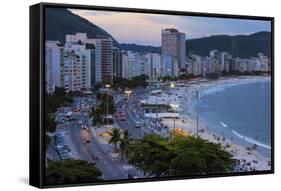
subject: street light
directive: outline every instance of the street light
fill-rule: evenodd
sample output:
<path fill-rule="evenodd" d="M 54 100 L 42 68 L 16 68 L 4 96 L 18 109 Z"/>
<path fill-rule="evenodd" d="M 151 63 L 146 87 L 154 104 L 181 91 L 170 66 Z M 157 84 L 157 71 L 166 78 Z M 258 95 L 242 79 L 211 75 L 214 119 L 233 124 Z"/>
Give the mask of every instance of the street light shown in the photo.
<path fill-rule="evenodd" d="M 197 105 L 197 110 L 196 114 L 197 112 L 196 120 L 197 124 L 196 129 L 196 136 L 198 137 L 199 123 L 199 91 L 196 91 Z"/>
<path fill-rule="evenodd" d="M 129 101 L 130 93 L 131 95 L 132 91 L 128 89 L 126 89 L 125 92 L 126 93 L 128 97 L 128 101 Z"/>
<path fill-rule="evenodd" d="M 175 110 L 180 106 L 177 104 L 170 104 L 170 105 L 172 108 L 174 112 L 174 134 L 175 132 Z"/>
<path fill-rule="evenodd" d="M 107 117 L 106 115 L 107 123 L 107 128 L 108 126 L 108 111 L 109 113 L 108 108 L 108 100 L 109 94 L 108 96 L 109 92 L 110 84 L 106 84 L 105 86 L 107 89 Z"/>

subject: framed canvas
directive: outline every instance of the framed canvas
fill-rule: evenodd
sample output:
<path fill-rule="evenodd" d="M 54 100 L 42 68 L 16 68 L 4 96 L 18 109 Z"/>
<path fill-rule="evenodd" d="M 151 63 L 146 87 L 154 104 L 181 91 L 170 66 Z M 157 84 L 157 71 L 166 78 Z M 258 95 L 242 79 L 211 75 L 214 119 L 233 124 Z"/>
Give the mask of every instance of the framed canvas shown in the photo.
<path fill-rule="evenodd" d="M 30 7 L 30 184 L 40 188 L 153 181 L 266 174 L 274 173 L 274 18 L 270 17 L 187 12 L 175 11 L 60 4 L 40 3 Z"/>

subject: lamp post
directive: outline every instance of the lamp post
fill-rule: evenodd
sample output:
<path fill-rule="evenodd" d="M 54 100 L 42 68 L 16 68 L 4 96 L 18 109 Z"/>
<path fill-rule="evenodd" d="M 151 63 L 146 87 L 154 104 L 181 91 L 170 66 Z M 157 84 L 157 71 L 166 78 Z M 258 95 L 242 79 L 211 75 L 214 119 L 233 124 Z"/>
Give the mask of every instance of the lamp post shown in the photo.
<path fill-rule="evenodd" d="M 196 91 L 197 105 L 197 110 L 196 114 L 197 112 L 196 119 L 196 125 L 197 123 L 196 128 L 196 136 L 198 137 L 199 123 L 199 93 L 200 92 Z"/>
<path fill-rule="evenodd" d="M 126 88 L 125 93 L 126 93 L 128 97 L 128 101 L 129 101 L 130 95 L 132 92 L 131 90 L 127 89 Z"/>
<path fill-rule="evenodd" d="M 175 88 L 175 85 L 172 81 L 170 84 L 170 88 Z"/>
<path fill-rule="evenodd" d="M 172 108 L 174 112 L 174 134 L 175 132 L 175 110 L 180 106 L 177 104 L 170 104 L 170 105 Z"/>
<path fill-rule="evenodd" d="M 109 103 L 108 105 L 108 100 L 109 94 L 108 96 L 109 92 L 110 84 L 106 84 L 105 86 L 107 89 L 107 117 L 106 115 L 107 123 L 107 128 L 108 126 L 108 111 L 109 113 L 108 108 Z"/>

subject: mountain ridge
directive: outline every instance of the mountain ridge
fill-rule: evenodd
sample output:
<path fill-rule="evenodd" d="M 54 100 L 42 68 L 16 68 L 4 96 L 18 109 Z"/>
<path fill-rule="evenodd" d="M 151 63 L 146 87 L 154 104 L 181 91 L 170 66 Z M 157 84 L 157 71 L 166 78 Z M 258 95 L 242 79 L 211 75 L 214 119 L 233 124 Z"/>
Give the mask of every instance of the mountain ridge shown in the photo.
<path fill-rule="evenodd" d="M 65 42 L 65 35 L 68 34 L 75 34 L 78 32 L 87 33 L 88 38 L 93 38 L 101 36 L 104 36 L 109 37 L 113 39 L 113 45 L 117 47 L 119 47 L 120 46 L 117 40 L 107 32 L 105 30 L 89 21 L 86 19 L 79 16 L 64 8 L 55 8 L 51 7 L 53 8 L 46 8 L 45 15 L 45 39 L 48 40 L 59 40 L 63 45 Z"/>
<path fill-rule="evenodd" d="M 260 32 L 254 33 L 247 35 L 214 35 L 206 37 L 198 38 L 194 39 L 186 40 L 187 55 L 192 54 L 196 54 L 202 56 L 208 56 L 210 51 L 216 49 L 222 51 L 229 52 L 232 56 L 236 57 L 247 58 L 256 56 L 258 52 L 263 52 L 267 56 L 271 57 L 271 32 L 262 31 Z M 161 53 L 161 47 L 157 46 L 152 46 L 142 45 L 131 43 L 121 43 L 120 46 L 125 50 L 132 50 L 138 52 L 152 52 Z"/>
<path fill-rule="evenodd" d="M 110 34 L 100 27 L 91 22 L 86 19 L 79 16 L 73 13 L 69 10 L 64 8 L 46 8 L 45 15 L 45 40 L 58 40 L 64 45 L 66 34 L 75 34 L 78 32 L 82 32 L 87 33 L 88 37 L 93 38 L 103 36 L 109 37 L 113 39 L 113 45 L 120 48 L 124 50 L 132 50 L 138 52 L 150 52 L 161 53 L 161 47 L 145 45 L 120 43 Z M 236 35 L 232 36 L 228 35 L 214 35 L 202 38 L 192 39 L 186 41 L 186 55 L 195 54 L 202 56 L 208 56 L 210 51 L 216 49 L 220 51 L 228 52 L 234 57 L 248 58 L 256 56 L 259 51 L 270 57 L 271 55 L 271 32 L 262 31 L 248 35 Z"/>

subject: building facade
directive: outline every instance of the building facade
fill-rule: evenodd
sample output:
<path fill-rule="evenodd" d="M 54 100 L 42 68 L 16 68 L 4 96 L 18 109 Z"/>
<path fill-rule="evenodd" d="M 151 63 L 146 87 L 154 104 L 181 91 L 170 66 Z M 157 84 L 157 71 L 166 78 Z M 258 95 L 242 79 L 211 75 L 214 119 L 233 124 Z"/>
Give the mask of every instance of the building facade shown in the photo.
<path fill-rule="evenodd" d="M 113 76 L 116 77 L 121 78 L 122 76 L 122 51 L 118 48 L 113 48 Z"/>
<path fill-rule="evenodd" d="M 166 77 L 170 76 L 168 77 L 178 77 L 178 63 L 176 58 L 172 56 L 162 56 L 162 76 Z"/>
<path fill-rule="evenodd" d="M 181 69 L 183 68 L 184 70 L 186 67 L 186 38 L 184 33 L 180 32 L 176 29 L 170 28 L 172 29 L 162 29 L 161 40 L 161 52 L 162 56 L 172 56 L 176 58 L 178 63 L 178 68 Z"/>
<path fill-rule="evenodd" d="M 46 41 L 45 48 L 45 88 L 46 92 L 49 94 L 53 93 L 55 91 L 55 87 L 60 87 L 62 86 L 61 81 L 61 69 L 62 55 L 63 47 L 61 46 L 60 45 L 59 41 Z"/>

